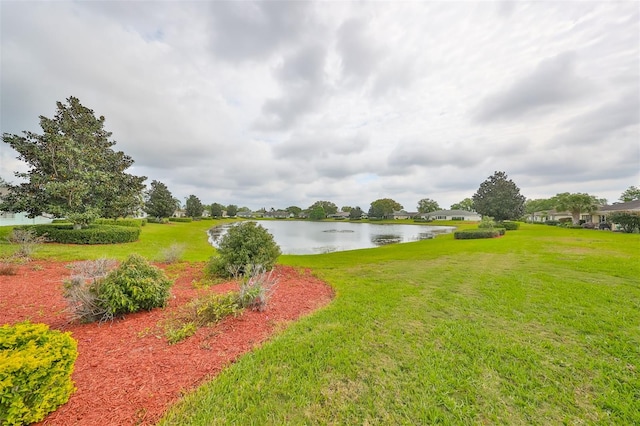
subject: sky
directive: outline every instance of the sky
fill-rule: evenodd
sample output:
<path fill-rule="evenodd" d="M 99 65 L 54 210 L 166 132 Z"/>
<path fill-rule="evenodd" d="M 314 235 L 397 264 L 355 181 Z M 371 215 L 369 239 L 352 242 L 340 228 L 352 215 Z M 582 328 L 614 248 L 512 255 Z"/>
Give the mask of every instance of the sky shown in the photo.
<path fill-rule="evenodd" d="M 240 1 L 0 1 L 0 131 L 13 134 L 29 131 L 41 133 L 38 116 L 54 117 L 57 103 L 75 95 L 85 107 L 106 118 L 105 129 L 113 133 L 114 147 L 132 157 L 136 163 L 127 172 L 165 183 L 174 196 L 183 201 L 193 193 L 203 202 L 261 208 L 308 207 L 319 199 L 367 210 L 375 199 L 392 198 L 413 212 L 422 198 L 435 199 L 443 209 L 474 194 L 482 182 L 496 171 L 505 171 L 528 199 L 547 198 L 562 192 L 584 192 L 615 202 L 627 187 L 640 184 L 640 3 L 636 1 L 468 1 L 464 2 L 406 1 Z M 18 183 L 12 172 L 29 169 L 6 143 L 0 143 L 0 178 Z"/>

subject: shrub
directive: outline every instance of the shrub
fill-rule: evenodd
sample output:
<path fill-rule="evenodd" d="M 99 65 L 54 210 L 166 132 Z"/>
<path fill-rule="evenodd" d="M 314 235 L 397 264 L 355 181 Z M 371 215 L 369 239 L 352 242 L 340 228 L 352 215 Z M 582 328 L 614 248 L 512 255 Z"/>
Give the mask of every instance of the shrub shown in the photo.
<path fill-rule="evenodd" d="M 169 223 L 169 220 L 166 218 L 160 218 L 152 217 L 148 217 L 147 220 L 148 223 L 167 224 Z"/>
<path fill-rule="evenodd" d="M 170 246 L 162 250 L 160 254 L 160 261 L 164 263 L 175 263 L 179 261 L 184 253 L 186 247 L 182 244 L 175 243 Z"/>
<path fill-rule="evenodd" d="M 499 229 L 475 229 L 463 230 L 454 232 L 454 239 L 471 239 L 494 238 L 504 234 L 505 232 L 504 227 Z"/>
<path fill-rule="evenodd" d="M 47 241 L 65 244 L 116 244 L 121 243 L 134 242 L 138 240 L 141 230 L 139 227 L 130 227 L 110 225 L 90 225 L 89 227 L 80 229 L 73 229 L 73 224 L 48 224 L 44 225 L 27 225 L 20 228 L 32 230 L 39 236 L 45 236 Z"/>
<path fill-rule="evenodd" d="M 582 223 L 582 228 L 587 229 L 594 229 L 596 228 L 596 224 L 592 222 L 587 222 L 583 224 Z"/>
<path fill-rule="evenodd" d="M 117 268 L 102 279 L 98 280 L 96 285 L 97 297 L 111 315 L 118 315 L 156 308 L 165 306 L 170 294 L 170 288 L 172 283 L 160 269 L 151 265 L 140 255 L 132 254 Z"/>
<path fill-rule="evenodd" d="M 14 228 L 9 235 L 7 239 L 12 244 L 17 244 L 19 247 L 15 254 L 20 257 L 30 258 L 38 245 L 44 243 L 47 239 L 43 236 L 38 236 L 34 230 Z"/>
<path fill-rule="evenodd" d="M 492 229 L 496 227 L 496 222 L 491 217 L 487 216 L 483 216 L 480 223 L 478 224 L 478 228 L 483 229 Z"/>
<path fill-rule="evenodd" d="M 246 271 L 238 295 L 238 304 L 243 308 L 248 308 L 257 311 L 263 311 L 266 307 L 269 298 L 277 282 L 272 276 L 272 271 L 267 273 L 261 265 L 251 266 L 246 267 Z"/>
<path fill-rule="evenodd" d="M 69 220 L 65 219 L 53 219 L 51 223 L 54 224 L 60 224 L 62 223 L 66 224 L 70 224 Z"/>
<path fill-rule="evenodd" d="M 113 316 L 104 301 L 99 298 L 98 289 L 101 279 L 107 276 L 109 272 L 115 268 L 116 264 L 115 260 L 103 258 L 93 261 L 78 262 L 72 265 L 74 273 L 69 280 L 65 281 L 63 295 L 67 302 L 68 306 L 67 311 L 71 313 L 72 320 L 78 320 L 82 322 L 105 321 L 112 320 Z"/>
<path fill-rule="evenodd" d="M 502 221 L 497 224 L 498 227 L 500 227 L 504 228 L 509 231 L 510 230 L 518 230 L 520 225 L 518 222 L 510 221 Z"/>
<path fill-rule="evenodd" d="M 28 424 L 40 421 L 50 412 L 66 402 L 75 390 L 71 377 L 77 355 L 77 342 L 67 333 L 49 329 L 47 325 L 26 322 L 0 327 L 0 425 L 15 425 Z"/>
<path fill-rule="evenodd" d="M 560 224 L 561 223 L 557 220 L 546 220 L 544 223 L 547 225 L 552 226 L 556 226 Z"/>
<path fill-rule="evenodd" d="M 170 217 L 168 220 L 171 222 L 181 222 L 188 223 L 193 221 L 194 220 L 190 217 Z"/>
<path fill-rule="evenodd" d="M 608 215 L 608 220 L 612 223 L 619 224 L 621 227 L 623 232 L 628 233 L 633 233 L 635 229 L 640 229 L 640 211 L 622 211 L 620 212 L 613 212 Z"/>
<path fill-rule="evenodd" d="M 246 265 L 261 265 L 267 270 L 271 270 L 281 253 L 279 247 L 275 242 L 272 235 L 265 229 L 254 222 L 242 222 L 230 228 L 226 234 L 221 238 L 218 249 L 218 256 L 212 258 L 207 269 L 210 274 L 224 276 L 231 276 L 234 268 L 241 272 Z"/>

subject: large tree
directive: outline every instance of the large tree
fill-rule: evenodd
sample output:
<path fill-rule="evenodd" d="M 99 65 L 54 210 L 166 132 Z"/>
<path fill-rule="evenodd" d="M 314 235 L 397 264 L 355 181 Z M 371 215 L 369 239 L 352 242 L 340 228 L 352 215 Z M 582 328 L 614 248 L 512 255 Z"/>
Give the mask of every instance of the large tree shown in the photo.
<path fill-rule="evenodd" d="M 332 202 L 328 201 L 316 201 L 315 203 L 311 205 L 308 209 L 310 212 L 317 209 L 317 207 L 321 207 L 323 210 L 326 216 L 337 213 L 338 209 L 337 205 Z"/>
<path fill-rule="evenodd" d="M 480 186 L 478 190 L 472 197 L 473 202 L 476 212 L 484 216 L 489 216 L 499 221 L 506 220 L 514 220 L 520 218 L 524 212 L 524 207 L 525 197 L 520 194 L 520 190 L 514 182 L 508 178 L 505 172 L 501 172 L 496 171 L 493 175 L 487 178 Z"/>
<path fill-rule="evenodd" d="M 4 133 L 1 139 L 19 153 L 18 158 L 29 165 L 27 173 L 16 172 L 15 176 L 27 182 L 9 186 L 9 195 L 5 198 L 2 209 L 13 211 L 25 211 L 31 218 L 45 213 L 57 217 L 66 217 L 78 226 L 86 225 L 98 216 L 115 218 L 135 213 L 141 206 L 145 178 L 124 173 L 135 161 L 120 151 L 113 151 L 114 141 L 109 140 L 112 134 L 104 129 L 105 118 L 101 116 L 97 118 L 92 110 L 82 105 L 76 97 L 69 97 L 65 103 L 57 102 L 57 111 L 54 118 L 39 116 L 43 135 L 25 131 L 22 136 Z"/>
<path fill-rule="evenodd" d="M 156 180 L 152 180 L 151 187 L 145 194 L 145 200 L 144 211 L 150 216 L 158 218 L 166 218 L 172 216 L 174 213 L 180 206 L 179 200 L 175 199 L 165 184 Z"/>
<path fill-rule="evenodd" d="M 458 203 L 452 204 L 450 207 L 451 210 L 462 210 L 471 212 L 475 211 L 474 209 L 473 200 L 470 198 L 466 198 L 464 199 Z"/>
<path fill-rule="evenodd" d="M 230 217 L 234 217 L 237 215 L 238 211 L 238 206 L 233 204 L 231 204 L 226 207 L 227 215 Z"/>
<path fill-rule="evenodd" d="M 379 199 L 372 202 L 368 214 L 369 217 L 380 218 L 388 218 L 392 217 L 394 211 L 398 211 L 403 209 L 403 206 L 394 200 L 387 198 Z"/>
<path fill-rule="evenodd" d="M 298 217 L 302 210 L 300 207 L 296 206 L 290 206 L 285 209 L 287 212 L 294 215 L 294 217 Z"/>
<path fill-rule="evenodd" d="M 363 212 L 359 206 L 355 206 L 349 213 L 350 213 L 349 216 L 350 219 L 361 219 L 363 214 Z"/>
<path fill-rule="evenodd" d="M 187 199 L 185 205 L 185 210 L 188 217 L 201 217 L 204 211 L 204 207 L 200 199 L 196 196 L 192 194 Z"/>
<path fill-rule="evenodd" d="M 595 196 L 584 193 L 567 193 L 556 194 L 553 198 L 555 209 L 560 212 L 563 211 L 571 212 L 573 223 L 575 225 L 579 224 L 581 213 L 594 213 L 602 204 L 606 204 L 606 200 L 599 199 Z"/>
<path fill-rule="evenodd" d="M 619 201 L 624 202 L 628 202 L 636 200 L 640 200 L 640 188 L 635 186 L 630 186 L 629 188 L 624 191 L 621 195 L 619 199 Z"/>
<path fill-rule="evenodd" d="M 217 203 L 213 203 L 210 209 L 211 213 L 211 217 L 222 217 L 226 207 L 224 205 Z"/>
<path fill-rule="evenodd" d="M 418 203 L 417 208 L 419 213 L 427 213 L 435 211 L 440 210 L 440 207 L 436 201 L 429 198 L 425 198 L 418 201 Z"/>

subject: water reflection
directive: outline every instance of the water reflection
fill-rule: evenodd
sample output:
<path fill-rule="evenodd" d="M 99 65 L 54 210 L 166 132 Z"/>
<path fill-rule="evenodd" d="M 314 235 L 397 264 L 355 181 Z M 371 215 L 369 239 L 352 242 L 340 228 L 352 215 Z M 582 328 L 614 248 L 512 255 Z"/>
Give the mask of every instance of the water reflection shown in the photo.
<path fill-rule="evenodd" d="M 376 247 L 384 245 L 416 241 L 433 238 L 435 234 L 450 233 L 456 228 L 452 227 L 421 225 L 407 225 L 337 222 L 288 221 L 272 221 L 264 220 L 257 223 L 273 235 L 283 254 L 317 254 Z M 232 224 L 226 224 L 209 229 L 209 242 L 216 247 L 221 238 Z"/>

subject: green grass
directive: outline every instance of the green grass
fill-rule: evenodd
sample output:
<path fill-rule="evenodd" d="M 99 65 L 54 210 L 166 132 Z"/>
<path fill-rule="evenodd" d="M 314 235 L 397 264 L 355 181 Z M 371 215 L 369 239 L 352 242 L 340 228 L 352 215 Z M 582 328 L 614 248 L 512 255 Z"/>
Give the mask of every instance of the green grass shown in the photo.
<path fill-rule="evenodd" d="M 281 263 L 308 268 L 333 285 L 337 294 L 333 304 L 296 323 L 261 348 L 249 354 L 173 408 L 162 423 L 167 425 L 260 424 L 583 424 L 640 424 L 640 239 L 638 235 L 526 225 L 521 230 L 508 232 L 504 238 L 488 240 L 455 240 L 449 235 L 421 242 L 356 251 L 312 256 L 282 256 Z"/>
<path fill-rule="evenodd" d="M 454 240 L 451 234 L 436 239 L 364 250 L 309 256 L 281 256 L 280 263 L 310 269 L 333 286 L 337 296 L 330 305 L 295 323 L 260 348 L 248 354 L 170 410 L 161 425 L 286 424 L 640 424 L 640 236 L 599 231 L 527 225 L 494 240 Z M 51 245 L 37 251 L 39 257 L 70 260 L 106 257 L 123 258 L 133 251 L 152 259 L 173 243 L 186 243 L 185 260 L 206 261 L 214 251 L 207 245 L 205 231 L 219 221 L 145 226 L 140 242 L 118 246 L 82 247 Z M 0 243 L 0 255 L 10 253 L 13 247 Z"/>

